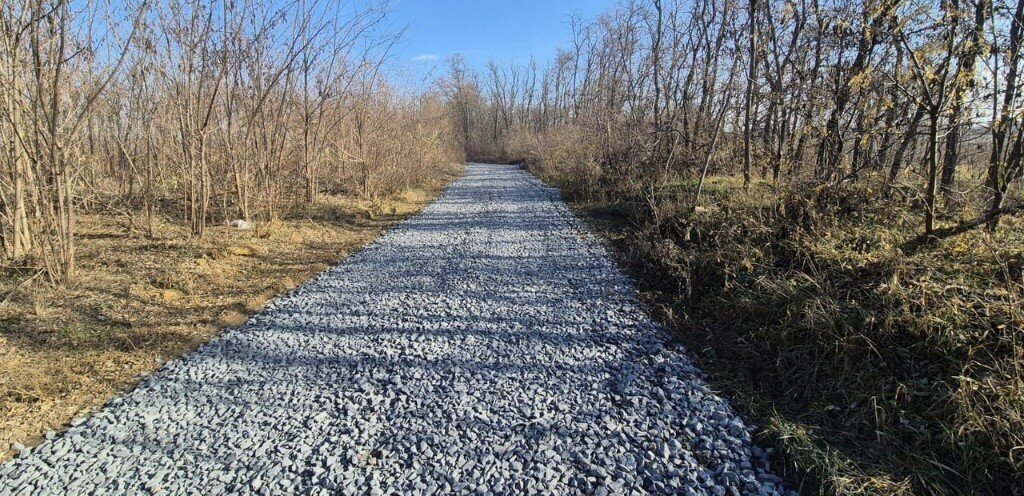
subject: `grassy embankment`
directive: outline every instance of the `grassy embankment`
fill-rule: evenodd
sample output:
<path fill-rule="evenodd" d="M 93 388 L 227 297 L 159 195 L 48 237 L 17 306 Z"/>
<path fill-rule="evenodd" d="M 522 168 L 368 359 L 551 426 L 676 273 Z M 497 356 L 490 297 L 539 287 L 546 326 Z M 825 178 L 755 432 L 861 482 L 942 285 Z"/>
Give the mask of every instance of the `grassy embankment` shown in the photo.
<path fill-rule="evenodd" d="M 719 388 L 758 425 L 763 441 L 780 447 L 787 476 L 809 494 L 1020 494 L 1024 483 L 1024 280 L 1024 219 L 1008 218 L 994 236 L 980 229 L 907 254 L 906 243 L 921 231 L 921 214 L 910 201 L 894 210 L 870 180 L 839 191 L 816 188 L 778 193 L 762 182 L 745 191 L 736 177 L 711 177 L 700 208 L 687 208 L 681 199 L 695 189 L 688 183 L 670 184 L 658 192 L 656 216 L 647 202 L 595 201 L 572 187 L 580 182 L 563 169 L 533 167 L 534 172 L 558 187 L 607 239 L 640 284 L 645 299 L 660 318 L 675 329 Z"/>
<path fill-rule="evenodd" d="M 455 165 L 424 185 L 392 198 L 375 202 L 342 196 L 324 196 L 310 208 L 273 223 L 256 225 L 251 231 L 215 226 L 199 241 L 189 240 L 185 226 L 165 220 L 160 223 L 155 240 L 125 228 L 124 219 L 109 215 L 83 215 L 79 222 L 79 275 L 73 282 L 62 288 L 47 285 L 29 269 L 5 268 L 0 277 L 0 400 L 0 459 L 12 456 L 11 443 L 36 444 L 46 430 L 63 430 L 72 420 L 88 414 L 171 359 L 190 352 L 227 328 L 239 325 L 276 295 L 295 287 L 375 239 L 383 230 L 424 207 L 459 173 Z"/>

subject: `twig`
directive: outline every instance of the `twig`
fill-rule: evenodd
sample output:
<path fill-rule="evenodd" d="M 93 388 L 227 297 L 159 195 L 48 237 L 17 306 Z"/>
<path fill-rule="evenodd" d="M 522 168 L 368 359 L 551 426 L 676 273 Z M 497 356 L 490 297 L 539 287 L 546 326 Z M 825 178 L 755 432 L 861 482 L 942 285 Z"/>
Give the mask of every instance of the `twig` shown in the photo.
<path fill-rule="evenodd" d="M 940 240 L 962 234 L 980 226 L 986 224 L 1003 216 L 1024 213 L 1024 203 L 1016 205 L 988 211 L 972 219 L 950 227 L 935 230 L 929 234 L 923 234 L 904 244 L 902 251 L 906 254 L 911 254 Z"/>
<path fill-rule="evenodd" d="M 46 270 L 44 269 L 39 269 L 35 274 L 27 278 L 23 281 L 16 287 L 6 295 L 2 301 L 0 301 L 0 306 L 7 304 L 10 299 L 14 294 L 40 275 Z"/>

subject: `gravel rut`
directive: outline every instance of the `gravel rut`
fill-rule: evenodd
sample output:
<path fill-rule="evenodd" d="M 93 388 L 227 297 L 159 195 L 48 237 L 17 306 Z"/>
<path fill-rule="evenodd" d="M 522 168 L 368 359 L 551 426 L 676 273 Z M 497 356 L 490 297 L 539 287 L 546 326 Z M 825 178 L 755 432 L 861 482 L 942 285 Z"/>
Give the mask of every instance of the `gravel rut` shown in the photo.
<path fill-rule="evenodd" d="M 749 430 L 724 401 L 710 390 L 686 354 L 638 306 L 633 284 L 619 272 L 601 245 L 588 235 L 554 190 L 514 166 L 470 164 L 465 175 L 419 215 L 404 222 L 361 251 L 296 290 L 273 301 L 267 309 L 188 356 L 171 363 L 85 421 L 0 466 L 0 494 L 494 494 L 778 494 L 787 492 L 769 467 L 769 454 L 752 443 Z"/>

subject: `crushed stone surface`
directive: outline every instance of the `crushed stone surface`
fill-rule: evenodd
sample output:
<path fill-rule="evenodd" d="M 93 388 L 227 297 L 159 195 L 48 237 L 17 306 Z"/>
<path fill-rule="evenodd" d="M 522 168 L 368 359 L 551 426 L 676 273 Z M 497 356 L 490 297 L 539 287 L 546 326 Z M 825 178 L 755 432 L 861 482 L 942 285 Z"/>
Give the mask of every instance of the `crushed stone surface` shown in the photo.
<path fill-rule="evenodd" d="M 291 293 L 281 296 L 239 328 L 227 332 L 190 355 L 169 364 L 83 422 L 0 465 L 0 495 L 73 494 L 598 494 L 790 494 L 769 466 L 770 452 L 752 443 L 749 427 L 707 385 L 689 357 L 638 305 L 633 283 L 621 274 L 601 245 L 588 234 L 555 191 L 515 166 L 470 164 L 464 177 L 449 187 L 441 198 L 370 245 Z"/>

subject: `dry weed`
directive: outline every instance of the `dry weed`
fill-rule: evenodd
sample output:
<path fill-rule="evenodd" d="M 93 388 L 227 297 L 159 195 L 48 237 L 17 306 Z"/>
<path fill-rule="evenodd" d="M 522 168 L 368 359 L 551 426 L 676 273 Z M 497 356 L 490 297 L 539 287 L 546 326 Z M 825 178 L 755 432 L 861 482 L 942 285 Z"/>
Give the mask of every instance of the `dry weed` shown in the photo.
<path fill-rule="evenodd" d="M 112 216 L 86 215 L 80 219 L 81 276 L 64 288 L 56 288 L 39 281 L 17 290 L 27 276 L 10 270 L 0 278 L 0 295 L 10 296 L 0 307 L 0 459 L 14 454 L 7 450 L 14 441 L 30 445 L 38 441 L 46 430 L 61 430 L 74 418 L 99 407 L 119 391 L 136 383 L 168 360 L 191 351 L 225 328 L 240 325 L 275 295 L 285 292 L 361 247 L 394 222 L 424 207 L 454 176 L 448 173 L 427 187 L 375 203 L 388 212 L 369 218 L 364 212 L 371 202 L 345 197 L 325 197 L 302 215 L 243 231 L 227 227 L 211 228 L 200 242 L 184 241 L 184 229 L 172 223 L 161 223 L 158 240 L 128 231 Z"/>

